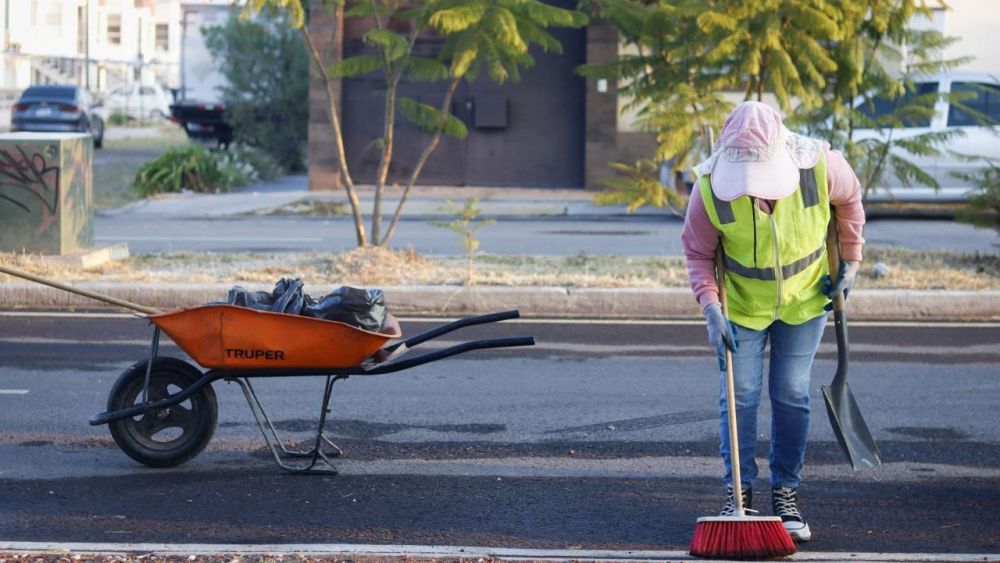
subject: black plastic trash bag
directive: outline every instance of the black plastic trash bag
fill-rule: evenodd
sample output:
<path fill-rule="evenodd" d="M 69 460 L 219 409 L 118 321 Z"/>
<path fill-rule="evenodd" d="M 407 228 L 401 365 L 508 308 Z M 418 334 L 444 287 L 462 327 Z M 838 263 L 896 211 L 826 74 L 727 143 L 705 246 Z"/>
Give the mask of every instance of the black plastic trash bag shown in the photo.
<path fill-rule="evenodd" d="M 260 310 L 290 314 L 300 314 L 307 301 L 312 302 L 303 292 L 303 283 L 297 279 L 281 278 L 272 292 L 250 292 L 240 286 L 235 286 L 230 289 L 227 300 L 229 304 Z"/>
<path fill-rule="evenodd" d="M 346 286 L 342 286 L 333 292 L 319 299 L 316 303 L 307 305 L 301 313 L 305 316 L 343 322 L 370 331 L 377 332 L 381 330 L 385 322 L 386 310 L 383 291 L 379 289 L 363 289 Z"/>
<path fill-rule="evenodd" d="M 234 286 L 229 292 L 226 303 L 258 310 L 298 315 L 341 322 L 367 330 L 377 332 L 383 328 L 387 313 L 382 290 L 376 289 L 363 289 L 344 286 L 317 300 L 304 293 L 302 280 L 297 279 L 283 278 L 277 282 L 272 292 L 251 292 L 240 286 Z"/>

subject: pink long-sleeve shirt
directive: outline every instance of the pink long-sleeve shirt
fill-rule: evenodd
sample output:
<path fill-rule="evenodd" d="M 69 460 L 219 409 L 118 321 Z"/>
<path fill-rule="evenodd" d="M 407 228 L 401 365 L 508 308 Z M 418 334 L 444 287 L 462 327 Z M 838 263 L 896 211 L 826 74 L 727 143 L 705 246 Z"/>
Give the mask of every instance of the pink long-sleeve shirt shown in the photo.
<path fill-rule="evenodd" d="M 690 284 L 696 299 L 703 310 L 710 304 L 719 302 L 719 291 L 714 276 L 714 257 L 722 233 L 711 223 L 696 183 L 689 200 L 682 238 Z M 860 183 L 852 168 L 840 152 L 826 149 L 828 189 L 831 204 L 835 207 L 840 243 L 839 247 L 841 258 L 846 260 L 861 261 L 864 241 L 862 234 L 865 218 L 861 197 Z M 760 200 L 760 209 L 769 213 L 772 207 L 772 201 Z"/>

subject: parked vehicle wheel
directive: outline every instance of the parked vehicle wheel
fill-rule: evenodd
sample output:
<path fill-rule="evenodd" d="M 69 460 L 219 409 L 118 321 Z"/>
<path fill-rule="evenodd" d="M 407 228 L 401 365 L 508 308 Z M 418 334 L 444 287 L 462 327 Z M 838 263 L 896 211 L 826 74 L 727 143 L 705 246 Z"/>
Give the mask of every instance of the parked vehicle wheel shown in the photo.
<path fill-rule="evenodd" d="M 150 112 L 148 116 L 151 121 L 162 121 L 165 117 L 164 113 L 160 109 L 155 109 Z"/>
<path fill-rule="evenodd" d="M 211 386 L 207 385 L 178 405 L 115 421 L 109 423 L 109 430 L 120 449 L 134 460 L 152 467 L 173 467 L 194 458 L 210 441 L 216 425 L 218 408 L 216 396 Z M 201 377 L 201 372 L 189 363 L 171 357 L 159 357 L 154 360 L 150 375 L 148 397 L 150 401 L 155 401 L 176 393 Z M 147 361 L 141 361 L 129 368 L 118 378 L 109 395 L 108 411 L 120 410 L 141 403 L 146 371 Z"/>

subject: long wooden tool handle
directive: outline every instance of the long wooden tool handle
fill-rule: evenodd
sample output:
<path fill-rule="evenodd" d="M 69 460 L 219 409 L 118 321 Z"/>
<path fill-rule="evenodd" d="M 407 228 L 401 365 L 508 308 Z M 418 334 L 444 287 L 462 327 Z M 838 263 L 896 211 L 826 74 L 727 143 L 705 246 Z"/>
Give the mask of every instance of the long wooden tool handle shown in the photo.
<path fill-rule="evenodd" d="M 151 315 L 163 313 L 160 310 L 131 302 L 77 288 L 12 268 L 6 266 L 0 265 L 0 273 L 6 274 L 49 286 L 65 291 L 114 305 Z"/>
<path fill-rule="evenodd" d="M 830 221 L 828 226 L 827 239 L 826 243 L 827 249 L 829 268 L 831 280 L 835 283 L 838 279 L 840 266 L 839 241 L 835 210 L 831 207 Z M 832 310 L 835 312 L 842 312 L 845 308 L 845 300 L 842 292 L 838 292 L 832 299 Z"/>
<path fill-rule="evenodd" d="M 728 426 L 731 467 L 736 515 L 740 517 L 746 516 L 742 503 L 742 489 L 739 446 L 736 412 L 734 375 L 732 353 L 728 346 L 725 346 Z M 727 295 L 725 287 L 725 270 L 721 240 L 715 256 L 716 279 L 718 287 L 721 307 L 727 323 L 729 316 Z"/>

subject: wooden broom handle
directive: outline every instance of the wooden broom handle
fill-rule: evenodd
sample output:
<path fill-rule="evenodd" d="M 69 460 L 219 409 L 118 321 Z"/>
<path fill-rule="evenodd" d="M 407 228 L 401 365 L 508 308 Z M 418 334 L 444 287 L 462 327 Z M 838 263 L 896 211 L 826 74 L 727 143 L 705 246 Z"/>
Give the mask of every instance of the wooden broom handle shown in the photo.
<path fill-rule="evenodd" d="M 133 310 L 150 315 L 154 315 L 162 313 L 160 310 L 131 302 L 100 294 L 81 289 L 48 279 L 44 278 L 16 269 L 0 265 L 0 273 L 6 274 L 49 286 L 85 297 Z"/>
<path fill-rule="evenodd" d="M 733 482 L 734 499 L 737 517 L 744 517 L 745 513 L 742 503 L 742 487 L 740 465 L 739 443 L 736 414 L 734 374 L 733 368 L 732 353 L 728 346 L 724 346 L 725 350 L 726 364 L 727 409 L 731 467 Z M 725 285 L 725 268 L 723 256 L 723 249 L 721 239 L 715 255 L 716 278 L 721 306 L 726 322 L 729 318 L 728 303 Z"/>

